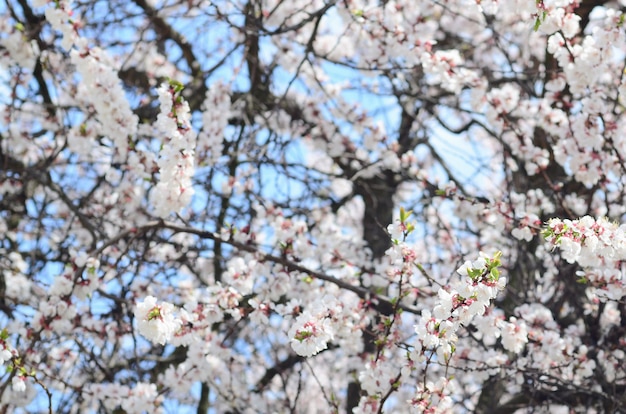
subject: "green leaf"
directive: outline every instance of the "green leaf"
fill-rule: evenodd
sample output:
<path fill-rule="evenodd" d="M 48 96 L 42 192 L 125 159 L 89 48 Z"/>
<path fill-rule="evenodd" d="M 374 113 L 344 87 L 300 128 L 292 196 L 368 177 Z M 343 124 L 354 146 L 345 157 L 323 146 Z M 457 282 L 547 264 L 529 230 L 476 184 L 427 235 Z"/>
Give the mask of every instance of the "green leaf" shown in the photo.
<path fill-rule="evenodd" d="M 495 281 L 497 281 L 499 278 L 500 273 L 498 269 L 496 268 L 492 268 L 490 272 L 491 279 Z"/>
<path fill-rule="evenodd" d="M 169 78 L 167 79 L 168 83 L 173 89 L 175 93 L 179 93 L 180 92 L 184 89 L 184 85 L 180 82 L 176 80 Z"/>
<path fill-rule="evenodd" d="M 483 274 L 483 270 L 481 269 L 468 269 L 468 275 L 472 280 L 476 280 L 480 278 Z"/>
<path fill-rule="evenodd" d="M 403 223 L 405 223 L 407 219 L 411 216 L 412 212 L 411 210 L 407 211 L 402 207 L 400 209 L 400 221 Z"/>

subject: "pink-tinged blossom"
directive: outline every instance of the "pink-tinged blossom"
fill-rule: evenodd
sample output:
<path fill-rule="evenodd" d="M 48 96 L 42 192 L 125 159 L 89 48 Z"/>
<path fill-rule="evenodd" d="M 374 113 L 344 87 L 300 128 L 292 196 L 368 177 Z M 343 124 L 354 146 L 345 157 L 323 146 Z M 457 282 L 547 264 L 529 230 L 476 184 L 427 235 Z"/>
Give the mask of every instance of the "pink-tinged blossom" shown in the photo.
<path fill-rule="evenodd" d="M 183 363 L 176 366 L 172 365 L 168 367 L 162 375 L 161 379 L 163 383 L 167 383 L 174 395 L 179 396 L 183 398 L 188 395 L 189 391 L 193 386 L 194 382 L 201 376 L 196 367 L 190 366 L 192 364 Z"/>
<path fill-rule="evenodd" d="M 367 364 L 365 370 L 362 370 L 359 375 L 359 381 L 363 390 L 365 390 L 370 395 L 375 395 L 382 392 L 386 392 L 394 382 L 394 381 L 398 374 L 390 365 L 386 364 L 381 359 L 380 363 L 372 361 Z"/>
<path fill-rule="evenodd" d="M 558 7 L 544 7 L 549 2 L 540 2 L 545 5 L 540 12 L 540 23 L 538 28 L 541 32 L 549 35 L 560 30 L 567 39 L 571 39 L 578 33 L 579 29 L 580 16 L 574 13 L 566 11 L 564 3 Z"/>
<path fill-rule="evenodd" d="M 424 71 L 430 84 L 440 84 L 446 89 L 453 92 L 459 92 L 465 85 L 477 82 L 479 78 L 477 74 L 470 70 L 462 67 L 464 62 L 458 50 L 444 50 L 433 52 L 424 52 L 421 56 L 421 60 Z"/>
<path fill-rule="evenodd" d="M 124 97 L 124 92 L 120 80 L 117 75 L 116 69 L 103 49 L 86 47 L 81 50 L 71 49 L 70 54 L 72 62 L 83 79 L 79 93 L 81 98 L 94 107 L 99 125 L 100 133 L 113 141 L 115 145 L 116 158 L 125 161 L 128 154 L 129 140 L 136 136 L 138 125 L 138 118 L 132 111 L 129 103 Z"/>
<path fill-rule="evenodd" d="M 578 220 L 569 220 L 551 219 L 548 223 L 548 227 L 544 234 L 547 242 L 560 249 L 563 256 L 569 263 L 578 262 L 582 267 L 597 268 L 610 267 L 609 265 L 618 261 L 626 259 L 626 227 L 610 221 L 605 218 L 594 219 L 588 215 Z"/>
<path fill-rule="evenodd" d="M 26 388 L 25 377 L 20 375 L 14 375 L 12 379 L 12 387 L 15 392 L 25 392 Z"/>
<path fill-rule="evenodd" d="M 407 225 L 399 220 L 397 218 L 394 222 L 387 227 L 387 232 L 391 235 L 392 240 L 399 241 L 404 241 L 405 236 L 407 231 Z"/>
<path fill-rule="evenodd" d="M 331 327 L 331 323 L 329 319 L 325 317 L 316 317 L 305 311 L 297 318 L 287 334 L 291 342 L 291 346 L 298 355 L 308 357 L 315 355 L 321 351 L 327 349 L 329 343 L 334 337 L 334 333 Z"/>
<path fill-rule="evenodd" d="M 89 384 L 87 388 L 93 400 L 104 406 L 109 411 L 114 411 L 121 407 L 126 412 L 134 414 L 139 414 L 147 412 L 154 413 L 163 413 L 162 402 L 163 397 L 158 392 L 155 384 L 139 382 L 132 387 L 125 385 L 111 383 Z"/>
<path fill-rule="evenodd" d="M 415 326 L 418 342 L 417 348 L 422 352 L 429 350 L 435 351 L 439 359 L 447 363 L 453 355 L 458 339 L 457 332 L 461 326 L 468 326 L 476 316 L 483 315 L 490 303 L 505 286 L 506 279 L 498 274 L 497 268 L 499 261 L 497 254 L 493 259 L 483 254 L 474 262 L 466 261 L 457 271 L 463 278 L 450 287 L 442 287 L 438 293 L 439 303 L 434 307 L 432 315 L 428 309 L 423 310 L 420 319 Z M 492 334 L 499 335 L 495 330 Z"/>
<path fill-rule="evenodd" d="M 412 409 L 412 412 L 430 414 L 441 414 L 451 412 L 452 406 L 452 400 L 448 394 L 449 379 L 444 378 L 439 378 L 437 382 L 428 381 L 425 385 L 420 382 L 417 386 L 415 395 L 412 399 L 408 401 Z"/>
<path fill-rule="evenodd" d="M 232 116 L 230 91 L 227 84 L 217 83 L 208 90 L 203 104 L 202 127 L 197 139 L 196 156 L 204 163 L 211 165 L 218 162 L 222 155 L 225 129 L 228 124 L 229 117 Z"/>
<path fill-rule="evenodd" d="M 512 317 L 509 322 L 501 322 L 501 330 L 502 344 L 506 350 L 515 353 L 521 352 L 524 346 L 528 341 L 528 337 L 526 325 L 523 321 L 518 321 L 516 318 Z"/>
<path fill-rule="evenodd" d="M 161 398 L 154 383 L 139 383 L 130 389 L 127 397 L 122 400 L 121 406 L 123 410 L 130 414 L 139 414 L 149 412 L 157 414 L 163 412 L 160 406 L 161 404 Z"/>
<path fill-rule="evenodd" d="M 17 64 L 29 70 L 33 70 L 37 60 L 40 51 L 39 50 L 38 45 L 35 40 L 31 40 L 23 33 L 17 30 L 6 38 L 0 40 L 0 46 L 4 47 L 15 62 Z"/>
<path fill-rule="evenodd" d="M 360 399 L 359 405 L 353 409 L 353 414 L 375 414 L 380 412 L 380 398 L 377 396 L 367 396 Z"/>
<path fill-rule="evenodd" d="M 238 257 L 229 262 L 228 268 L 224 274 L 222 280 L 225 284 L 227 284 L 236 290 L 240 295 L 249 295 L 252 291 L 254 280 L 254 268 L 260 266 L 255 259 L 249 258 Z"/>
<path fill-rule="evenodd" d="M 77 20 L 69 6 L 68 1 L 63 0 L 55 3 L 57 3 L 58 7 L 49 7 L 45 9 L 45 15 L 46 19 L 54 29 L 60 31 L 63 35 L 62 43 L 61 44 L 64 49 L 68 50 L 80 40 L 76 30 L 80 25 L 80 21 Z M 42 5 L 40 1 L 40 6 Z"/>

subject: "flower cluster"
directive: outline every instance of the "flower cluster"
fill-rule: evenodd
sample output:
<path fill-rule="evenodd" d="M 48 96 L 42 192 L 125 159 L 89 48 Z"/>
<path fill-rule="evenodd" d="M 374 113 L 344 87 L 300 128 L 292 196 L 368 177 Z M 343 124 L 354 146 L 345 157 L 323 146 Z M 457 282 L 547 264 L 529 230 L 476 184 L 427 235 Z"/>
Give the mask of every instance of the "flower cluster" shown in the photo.
<path fill-rule="evenodd" d="M 59 31 L 63 34 L 62 47 L 67 50 L 77 43 L 85 43 L 81 41 L 77 31 L 81 24 L 74 14 L 70 6 L 68 1 L 65 0 L 55 1 L 55 7 L 46 7 L 45 14 L 46 19 L 54 29 Z M 41 0 L 36 0 L 34 4 L 35 7 L 44 7 L 48 2 Z"/>
<path fill-rule="evenodd" d="M 418 356 L 416 360 L 423 362 L 428 358 L 428 352 L 435 352 L 439 361 L 447 363 L 456 349 L 457 331 L 462 326 L 467 326 L 475 316 L 483 314 L 491 302 L 504 287 L 506 283 L 506 278 L 500 275 L 499 269 L 501 253 L 497 252 L 492 258 L 483 254 L 480 258 L 472 262 L 467 261 L 456 271 L 464 277 L 453 286 L 441 288 L 438 292 L 439 303 L 431 311 L 427 310 L 422 311 L 421 317 L 415 328 L 418 338 L 415 348 L 415 352 Z"/>
<path fill-rule="evenodd" d="M 27 37 L 23 33 L 16 29 L 9 37 L 0 39 L 0 45 L 6 49 L 12 59 L 19 65 L 24 68 L 31 70 L 34 68 L 37 58 L 40 52 L 37 43 L 33 40 L 29 42 Z"/>
<path fill-rule="evenodd" d="M 138 125 L 138 118 L 132 111 L 129 103 L 124 97 L 123 87 L 117 75 L 115 67 L 104 50 L 96 47 L 92 48 L 85 46 L 80 50 L 72 49 L 70 53 L 72 62 L 83 79 L 79 91 L 80 97 L 95 109 L 100 133 L 113 141 L 118 159 L 125 161 L 128 154 L 129 144 L 129 138 L 136 136 Z"/>
<path fill-rule="evenodd" d="M 228 120 L 231 115 L 231 99 L 228 93 L 227 85 L 219 83 L 208 90 L 203 105 L 204 110 L 202 120 L 202 130 L 199 132 L 197 140 L 197 157 L 202 160 L 207 165 L 211 165 L 217 162 L 222 155 L 223 147 L 223 139 Z"/>
<path fill-rule="evenodd" d="M 415 329 L 417 340 L 414 349 L 409 356 L 410 364 L 423 363 L 430 364 L 433 360 L 445 366 L 449 365 L 456 351 L 459 329 L 463 326 L 467 326 L 476 319 L 478 328 L 487 343 L 491 342 L 488 336 L 502 338 L 502 345 L 508 352 L 519 353 L 528 341 L 526 325 L 512 316 L 508 322 L 498 318 L 492 323 L 484 324 L 484 315 L 491 305 L 491 301 L 504 289 L 507 279 L 499 274 L 501 252 L 497 252 L 491 257 L 483 254 L 473 262 L 467 261 L 456 271 L 464 277 L 451 286 L 439 289 L 437 296 L 438 302 L 432 310 L 423 310 Z M 449 380 L 441 376 L 437 383 L 428 382 L 425 386 L 419 384 L 416 396 L 408 402 L 419 412 L 437 413 L 450 411 L 452 401 L 449 396 Z"/>
<path fill-rule="evenodd" d="M 568 39 L 572 38 L 580 31 L 579 23 L 581 19 L 579 15 L 573 13 L 571 5 L 574 1 L 568 0 L 556 2 L 538 1 L 537 6 L 538 16 L 535 23 L 535 28 L 546 34 L 552 34 L 559 31 Z"/>
<path fill-rule="evenodd" d="M 543 234 L 547 242 L 554 247 L 559 247 L 562 257 L 570 263 L 577 263 L 584 268 L 577 273 L 579 283 L 589 283 L 595 290 L 588 292 L 592 297 L 603 300 L 607 299 L 618 300 L 626 296 L 626 285 L 623 278 L 624 268 L 624 260 L 626 260 L 626 225 L 620 225 L 605 218 L 595 219 L 589 215 L 576 220 L 562 219 L 552 219 L 548 222 Z"/>
<path fill-rule="evenodd" d="M 132 111 L 111 58 L 105 51 L 97 47 L 90 47 L 86 39 L 80 37 L 78 30 L 82 25 L 74 14 L 66 1 L 56 1 L 56 7 L 49 7 L 45 9 L 46 20 L 51 24 L 53 28 L 63 33 L 62 47 L 70 52 L 71 60 L 82 79 L 79 95 L 83 100 L 95 109 L 100 132 L 115 143 L 116 152 L 120 160 L 126 160 L 128 148 L 128 140 L 137 133 L 138 123 L 138 118 Z M 80 135 L 87 136 L 86 132 Z"/>
<path fill-rule="evenodd" d="M 130 414 L 138 414 L 146 412 L 157 413 L 163 413 L 161 405 L 162 399 L 157 390 L 155 384 L 139 382 L 132 387 L 125 385 L 113 383 L 89 384 L 87 387 L 89 394 L 93 396 L 93 401 L 98 401 L 106 409 L 111 413 L 120 409 Z"/>
<path fill-rule="evenodd" d="M 337 299 L 331 296 L 327 296 L 311 304 L 310 308 L 305 310 L 297 317 L 289 331 L 288 336 L 291 340 L 291 345 L 294 351 L 299 355 L 307 357 L 314 355 L 327 348 L 329 342 L 333 340 L 335 335 L 335 322 L 332 317 L 340 311 L 341 306 Z"/>
<path fill-rule="evenodd" d="M 417 385 L 416 395 L 409 402 L 414 412 L 419 413 L 434 414 L 449 413 L 452 409 L 452 399 L 450 396 L 449 385 L 449 381 L 444 378 L 441 378 L 436 382 L 429 381 L 425 384 L 421 383 Z"/>
<path fill-rule="evenodd" d="M 608 266 L 615 262 L 626 259 L 626 225 L 619 225 L 604 218 L 595 219 L 589 215 L 576 220 L 554 218 L 547 223 L 547 227 L 543 234 L 547 242 L 556 247 L 558 246 L 564 259 L 571 263 L 576 262 L 584 267 L 593 267 Z"/>
<path fill-rule="evenodd" d="M 192 185 L 192 178 L 194 171 L 194 152 L 196 135 L 191 126 L 191 120 L 189 106 L 180 94 L 183 88 L 182 84 L 173 81 L 161 85 L 158 89 L 161 112 L 159 113 L 155 127 L 162 135 L 161 148 L 157 162 L 159 168 L 160 178 L 158 183 L 154 188 L 151 194 L 151 201 L 154 206 L 156 215 L 164 218 L 174 212 L 178 212 L 190 202 L 194 192 Z"/>

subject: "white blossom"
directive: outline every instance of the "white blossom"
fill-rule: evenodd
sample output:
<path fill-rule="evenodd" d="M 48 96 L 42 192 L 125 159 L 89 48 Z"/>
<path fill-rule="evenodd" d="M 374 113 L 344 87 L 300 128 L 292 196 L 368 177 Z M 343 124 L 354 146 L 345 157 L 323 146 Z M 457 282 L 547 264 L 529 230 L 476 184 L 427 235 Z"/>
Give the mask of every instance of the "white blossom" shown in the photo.
<path fill-rule="evenodd" d="M 174 306 L 166 301 L 158 306 L 156 297 L 148 296 L 141 302 L 137 303 L 134 312 L 139 333 L 151 341 L 163 345 L 170 341 L 175 332 L 180 328 L 180 320 L 174 317 Z"/>

